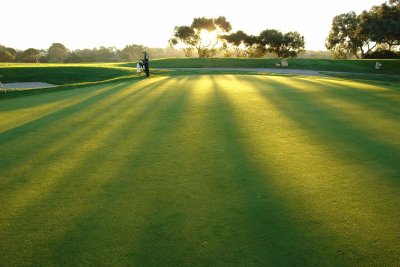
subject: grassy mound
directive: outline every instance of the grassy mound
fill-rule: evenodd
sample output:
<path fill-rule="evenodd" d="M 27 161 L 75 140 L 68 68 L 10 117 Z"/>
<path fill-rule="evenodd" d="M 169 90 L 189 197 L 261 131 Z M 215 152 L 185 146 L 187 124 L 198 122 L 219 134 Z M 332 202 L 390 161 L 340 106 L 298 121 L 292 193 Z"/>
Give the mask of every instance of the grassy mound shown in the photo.
<path fill-rule="evenodd" d="M 79 83 L 100 81 L 133 74 L 133 70 L 128 68 L 118 67 L 113 64 L 76 64 L 72 65 L 60 64 L 0 64 L 0 74 L 1 76 L 0 81 L 4 83 L 13 82 L 45 82 L 58 85 Z"/>
<path fill-rule="evenodd" d="M 366 73 L 373 73 L 400 74 L 400 60 L 378 60 L 384 64 L 382 70 L 376 71 L 374 68 L 376 60 L 339 60 L 317 59 L 288 59 L 289 68 L 310 70 L 327 71 L 353 72 Z M 151 67 L 158 68 L 208 68 L 212 67 L 225 68 L 277 68 L 275 64 L 278 62 L 278 59 L 253 59 L 231 58 L 169 58 L 165 59 L 157 59 L 151 61 Z M 121 64 L 124 66 L 133 66 L 133 64 Z"/>

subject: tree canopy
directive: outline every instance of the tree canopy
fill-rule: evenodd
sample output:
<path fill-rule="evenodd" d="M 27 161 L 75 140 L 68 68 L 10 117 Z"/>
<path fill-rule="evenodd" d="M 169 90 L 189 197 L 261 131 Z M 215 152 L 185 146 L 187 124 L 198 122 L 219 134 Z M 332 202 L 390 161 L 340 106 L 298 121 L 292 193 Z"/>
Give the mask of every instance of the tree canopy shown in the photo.
<path fill-rule="evenodd" d="M 195 49 L 200 57 L 210 57 L 215 55 L 218 51 L 217 46 L 221 41 L 221 36 L 224 34 L 229 32 L 232 28 L 230 22 L 225 19 L 227 18 L 221 16 L 217 18 L 210 18 L 202 17 L 194 18 L 192 23 L 190 26 L 184 25 L 180 26 L 176 26 L 174 30 L 173 37 L 170 41 L 170 45 L 176 45 L 181 43 L 185 45 L 184 51 L 186 56 L 192 56 L 192 50 Z"/>
<path fill-rule="evenodd" d="M 345 13 L 335 16 L 332 21 L 332 27 L 326 42 L 326 47 L 333 52 L 336 57 L 345 58 L 354 56 L 363 58 L 373 52 L 375 48 L 386 49 L 390 52 L 400 45 L 400 2 L 397 0 L 390 0 L 389 3 L 385 2 L 378 6 L 374 6 L 358 15 L 354 12 Z"/>
<path fill-rule="evenodd" d="M 50 62 L 59 63 L 99 62 L 119 62 L 136 61 L 143 57 L 142 51 L 148 51 L 152 58 L 176 57 L 180 57 L 184 56 L 181 50 L 169 48 L 152 48 L 141 45 L 134 44 L 125 46 L 126 47 L 121 50 L 114 47 L 109 47 L 101 46 L 97 48 L 89 49 L 78 49 L 70 51 L 66 46 L 60 43 L 53 43 L 48 50 L 41 50 L 32 48 L 28 50 L 23 51 L 0 45 L 0 62 L 21 62 L 34 63 L 39 62 L 46 63 Z"/>
<path fill-rule="evenodd" d="M 247 34 L 240 30 L 239 31 L 224 35 L 221 35 L 221 38 L 226 42 L 232 45 L 235 51 L 237 57 L 241 56 L 241 46 L 243 46 L 245 42 L 245 41 L 248 37 Z"/>
<path fill-rule="evenodd" d="M 304 51 L 305 42 L 304 41 L 304 37 L 297 32 L 289 32 L 284 34 L 280 31 L 271 29 L 268 29 L 261 32 L 259 36 L 259 42 L 264 48 L 265 46 L 266 51 L 276 54 L 279 58 L 296 57 L 300 53 Z"/>
<path fill-rule="evenodd" d="M 15 60 L 15 56 L 12 55 L 9 51 L 5 50 L 0 50 L 0 62 L 13 62 Z"/>
<path fill-rule="evenodd" d="M 67 58 L 68 54 L 68 50 L 63 44 L 59 43 L 53 43 L 49 48 L 47 54 L 48 60 L 49 62 L 58 63 L 62 62 Z"/>
<path fill-rule="evenodd" d="M 227 21 L 225 17 L 221 16 L 217 18 L 210 18 L 202 17 L 194 18 L 191 26 L 184 25 L 175 27 L 173 36 L 170 40 L 170 45 L 175 46 L 182 43 L 184 47 L 185 56 L 189 57 L 193 55 L 193 50 L 196 50 L 199 57 L 210 57 L 216 55 L 218 44 L 220 50 L 226 49 L 230 45 L 235 50 L 236 56 L 262 57 L 268 52 L 275 54 L 276 56 L 284 58 L 289 57 L 295 57 L 300 53 L 304 51 L 305 42 L 303 36 L 296 32 L 281 33 L 280 31 L 269 29 L 262 31 L 259 36 L 249 35 L 242 31 L 231 32 L 232 28 L 231 24 Z M 207 32 L 209 37 L 212 32 L 215 39 L 212 40 L 205 38 Z"/>

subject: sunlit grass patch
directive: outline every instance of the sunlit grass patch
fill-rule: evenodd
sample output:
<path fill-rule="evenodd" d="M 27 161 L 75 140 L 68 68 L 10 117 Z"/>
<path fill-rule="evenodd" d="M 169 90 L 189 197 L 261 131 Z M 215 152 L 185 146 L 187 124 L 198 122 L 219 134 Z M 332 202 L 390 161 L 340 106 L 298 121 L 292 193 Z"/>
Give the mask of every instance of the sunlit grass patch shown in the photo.
<path fill-rule="evenodd" d="M 143 266 L 216 265 L 302 266 L 363 265 L 399 266 L 400 168 L 400 105 L 399 93 L 390 86 L 338 79 L 240 74 L 236 75 L 201 75 L 155 76 L 147 80 L 124 81 L 38 95 L 0 99 L 0 193 L 0 265 L 136 265 Z"/>

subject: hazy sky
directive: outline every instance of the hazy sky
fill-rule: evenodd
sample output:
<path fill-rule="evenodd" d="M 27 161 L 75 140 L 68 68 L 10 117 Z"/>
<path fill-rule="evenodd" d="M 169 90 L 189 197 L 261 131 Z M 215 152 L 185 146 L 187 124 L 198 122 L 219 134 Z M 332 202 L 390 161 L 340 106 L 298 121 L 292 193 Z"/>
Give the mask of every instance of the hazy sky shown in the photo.
<path fill-rule="evenodd" d="M 68 49 L 90 48 L 102 46 L 114 46 L 121 48 L 128 44 L 141 44 L 152 47 L 167 47 L 167 42 L 173 32 L 174 26 L 181 25 L 190 25 L 194 17 L 204 16 L 209 17 L 225 16 L 231 23 L 234 30 L 242 30 L 249 34 L 257 34 L 261 31 L 268 28 L 278 29 L 282 31 L 297 31 L 305 36 L 307 50 L 325 50 L 324 43 L 330 29 L 332 18 L 336 15 L 350 11 L 358 13 L 375 5 L 382 4 L 385 0 L 283 0 L 279 1 L 261 0 L 247 0 L 243 1 L 227 0 L 201 0 L 197 1 L 179 0 L 155 0 L 151 1 L 117 0 L 1 0 L 0 39 L 0 44 L 20 49 L 34 48 L 45 49 L 55 42 L 63 43 Z"/>

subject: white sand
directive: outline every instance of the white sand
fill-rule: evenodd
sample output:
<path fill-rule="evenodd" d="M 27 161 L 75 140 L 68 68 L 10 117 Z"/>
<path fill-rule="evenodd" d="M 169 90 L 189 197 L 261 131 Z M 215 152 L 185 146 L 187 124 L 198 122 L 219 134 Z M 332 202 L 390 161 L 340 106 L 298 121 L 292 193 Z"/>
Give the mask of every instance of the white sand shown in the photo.
<path fill-rule="evenodd" d="M 20 89 L 41 88 L 52 87 L 57 86 L 52 84 L 40 82 L 20 82 L 16 83 L 3 83 L 4 88 L 7 89 Z"/>

